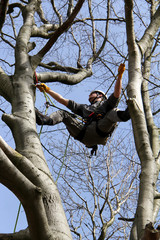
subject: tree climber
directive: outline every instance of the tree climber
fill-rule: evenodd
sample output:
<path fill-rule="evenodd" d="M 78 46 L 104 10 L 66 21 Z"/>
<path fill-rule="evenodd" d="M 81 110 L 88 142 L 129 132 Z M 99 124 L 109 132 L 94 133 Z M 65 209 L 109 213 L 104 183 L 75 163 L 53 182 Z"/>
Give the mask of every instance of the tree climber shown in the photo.
<path fill-rule="evenodd" d="M 127 107 L 125 111 L 121 111 L 116 108 L 118 104 L 122 86 L 122 76 L 125 69 L 125 65 L 121 64 L 118 69 L 118 76 L 115 84 L 114 91 L 108 99 L 104 92 L 99 90 L 95 90 L 90 93 L 89 98 L 90 105 L 84 104 L 79 104 L 74 101 L 63 98 L 60 94 L 56 93 L 43 83 L 36 85 L 40 91 L 44 91 L 54 98 L 57 101 L 65 106 L 69 109 L 75 114 L 81 116 L 84 120 L 85 124 L 76 119 L 73 114 L 68 112 L 64 110 L 59 110 L 53 113 L 49 116 L 44 115 L 36 109 L 36 121 L 38 125 L 54 125 L 63 122 L 71 135 L 73 137 L 81 142 L 87 146 L 85 147 L 93 148 L 93 153 L 96 149 L 97 145 L 105 145 L 109 136 L 111 135 L 118 121 L 119 122 L 124 122 L 130 119 L 128 108 Z"/>

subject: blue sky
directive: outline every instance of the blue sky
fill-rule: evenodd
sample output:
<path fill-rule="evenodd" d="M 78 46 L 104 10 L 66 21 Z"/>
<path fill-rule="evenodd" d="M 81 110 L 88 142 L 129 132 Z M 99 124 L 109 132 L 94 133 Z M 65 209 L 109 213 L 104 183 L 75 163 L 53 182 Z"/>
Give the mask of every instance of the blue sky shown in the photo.
<path fill-rule="evenodd" d="M 1 184 L 0 185 L 0 211 L 1 215 L 0 220 L 0 233 L 12 233 L 14 230 L 15 223 L 19 206 L 19 200 L 15 197 L 11 191 L 10 191 L 5 187 Z M 17 230 L 20 230 L 27 227 L 26 218 L 24 213 L 23 208 L 21 208 L 19 220 L 17 226 Z"/>

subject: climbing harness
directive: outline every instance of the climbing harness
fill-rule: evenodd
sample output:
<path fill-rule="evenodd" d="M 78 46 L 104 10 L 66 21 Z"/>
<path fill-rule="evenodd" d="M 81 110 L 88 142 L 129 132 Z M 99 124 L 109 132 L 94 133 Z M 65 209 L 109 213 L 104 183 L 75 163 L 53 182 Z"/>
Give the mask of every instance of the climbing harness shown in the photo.
<path fill-rule="evenodd" d="M 98 121 L 104 117 L 106 113 L 110 110 L 109 106 L 107 112 L 103 114 L 98 113 L 94 112 L 91 113 L 85 121 L 84 119 L 84 125 L 82 129 L 79 134 L 74 138 L 77 140 L 82 141 L 83 138 L 86 132 L 88 125 L 90 125 L 94 120 L 96 123 L 96 131 L 99 136 L 103 138 L 104 138 L 108 139 L 107 138 L 111 137 L 112 134 L 117 125 L 117 123 L 113 124 L 113 125 L 109 132 L 106 133 L 100 130 L 98 126 Z M 89 157 L 92 157 L 94 153 L 96 155 L 98 147 L 98 145 L 93 145 L 95 146 L 89 147 L 92 148 L 91 152 L 91 156 Z"/>

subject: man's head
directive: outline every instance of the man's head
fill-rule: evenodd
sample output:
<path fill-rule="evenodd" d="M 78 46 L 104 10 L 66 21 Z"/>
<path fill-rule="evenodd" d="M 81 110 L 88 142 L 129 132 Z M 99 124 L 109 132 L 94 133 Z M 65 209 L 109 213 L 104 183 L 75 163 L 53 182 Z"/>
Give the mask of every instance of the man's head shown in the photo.
<path fill-rule="evenodd" d="M 91 92 L 89 96 L 89 102 L 92 104 L 99 101 L 104 101 L 102 100 L 107 99 L 107 97 L 103 91 L 99 90 L 95 90 Z"/>

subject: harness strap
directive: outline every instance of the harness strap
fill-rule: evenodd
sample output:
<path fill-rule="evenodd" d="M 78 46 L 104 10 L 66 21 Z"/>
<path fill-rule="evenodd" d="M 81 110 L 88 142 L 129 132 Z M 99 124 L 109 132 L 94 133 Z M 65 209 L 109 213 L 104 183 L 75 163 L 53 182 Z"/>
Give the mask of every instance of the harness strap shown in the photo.
<path fill-rule="evenodd" d="M 98 117 L 96 120 L 96 130 L 97 134 L 101 137 L 106 138 L 110 137 L 115 128 L 116 128 L 117 124 L 118 123 L 113 124 L 113 125 L 110 130 L 110 131 L 106 133 L 99 129 L 98 125 L 98 121 L 102 118 L 102 115 L 101 118 L 100 118 L 99 114 Z M 76 139 L 80 141 L 82 140 L 85 134 L 87 127 L 93 120 L 92 118 L 91 121 L 85 123 L 85 124 L 82 129 L 79 133 L 75 138 Z"/>

